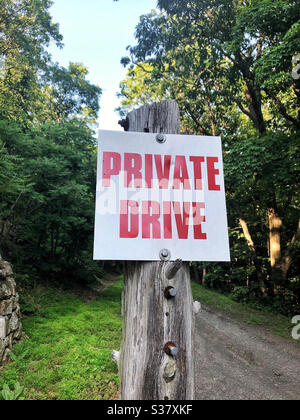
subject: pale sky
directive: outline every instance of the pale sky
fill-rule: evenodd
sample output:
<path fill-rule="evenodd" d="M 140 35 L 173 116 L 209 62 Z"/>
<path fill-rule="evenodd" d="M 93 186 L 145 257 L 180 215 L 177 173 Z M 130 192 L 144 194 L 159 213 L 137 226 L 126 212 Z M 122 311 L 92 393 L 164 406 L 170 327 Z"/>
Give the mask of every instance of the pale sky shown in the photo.
<path fill-rule="evenodd" d="M 118 106 L 119 101 L 116 95 L 119 89 L 119 84 L 127 72 L 120 63 L 121 57 L 126 55 L 126 46 L 135 44 L 134 36 L 135 28 L 142 14 L 146 14 L 156 7 L 157 0 L 120 0 L 116 3 L 112 0 L 54 0 L 54 4 L 51 9 L 53 20 L 60 25 L 60 31 L 64 38 L 64 47 L 61 51 L 53 44 L 49 49 L 53 59 L 64 66 L 68 66 L 69 62 L 76 62 L 83 63 L 89 70 L 89 80 L 102 88 L 103 92 L 100 103 L 101 107 L 99 118 L 99 128 L 110 130 L 121 130 L 118 125 L 119 115 L 113 111 Z"/>

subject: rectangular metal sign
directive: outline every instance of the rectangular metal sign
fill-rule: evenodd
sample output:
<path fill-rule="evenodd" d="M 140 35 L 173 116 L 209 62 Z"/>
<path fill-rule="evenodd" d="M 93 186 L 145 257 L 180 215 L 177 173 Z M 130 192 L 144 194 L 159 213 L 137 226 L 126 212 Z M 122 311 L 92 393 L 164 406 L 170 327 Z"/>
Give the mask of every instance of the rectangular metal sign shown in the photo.
<path fill-rule="evenodd" d="M 99 131 L 99 138 L 95 229 L 94 260 L 131 260 L 154 261 L 160 260 L 161 250 L 168 250 L 171 260 L 181 259 L 185 261 L 230 261 L 230 257 L 223 166 L 221 138 L 183 135 L 160 135 L 145 133 L 106 131 Z"/>

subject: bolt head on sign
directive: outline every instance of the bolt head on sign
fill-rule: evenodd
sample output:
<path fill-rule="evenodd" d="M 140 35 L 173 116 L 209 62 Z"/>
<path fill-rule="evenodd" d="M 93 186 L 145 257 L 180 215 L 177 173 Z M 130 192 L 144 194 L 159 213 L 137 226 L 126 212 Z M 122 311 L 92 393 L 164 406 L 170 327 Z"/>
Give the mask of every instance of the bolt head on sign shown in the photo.
<path fill-rule="evenodd" d="M 162 143 L 166 142 L 166 136 L 163 134 L 157 134 L 156 139 L 158 143 Z"/>
<path fill-rule="evenodd" d="M 126 260 L 157 261 L 164 259 L 191 261 L 230 261 L 230 256 L 223 170 L 222 146 L 220 137 L 211 137 L 180 135 L 158 135 L 147 133 L 100 131 L 99 137 L 94 252 L 94 260 Z M 166 257 L 161 254 L 168 251 Z"/>

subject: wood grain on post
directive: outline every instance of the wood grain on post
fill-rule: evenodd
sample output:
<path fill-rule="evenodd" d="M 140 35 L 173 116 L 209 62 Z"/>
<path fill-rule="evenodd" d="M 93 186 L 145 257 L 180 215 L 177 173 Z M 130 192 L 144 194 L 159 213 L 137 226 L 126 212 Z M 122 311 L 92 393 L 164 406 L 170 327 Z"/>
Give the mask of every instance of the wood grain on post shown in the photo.
<path fill-rule="evenodd" d="M 124 318 L 122 347 L 120 357 L 120 396 L 122 400 L 194 400 L 193 319 L 193 303 L 190 280 L 189 264 L 176 261 L 173 268 L 170 262 L 160 262 L 125 262 L 125 282 L 123 294 L 123 314 Z M 127 131 L 172 134 L 179 134 L 179 111 L 177 103 L 173 101 L 165 101 L 160 103 L 145 106 L 130 113 L 127 118 Z M 167 355 L 164 348 L 167 343 L 173 343 L 179 351 L 176 356 Z M 165 296 L 165 290 L 171 286 L 176 289 L 176 296 L 168 300 Z"/>

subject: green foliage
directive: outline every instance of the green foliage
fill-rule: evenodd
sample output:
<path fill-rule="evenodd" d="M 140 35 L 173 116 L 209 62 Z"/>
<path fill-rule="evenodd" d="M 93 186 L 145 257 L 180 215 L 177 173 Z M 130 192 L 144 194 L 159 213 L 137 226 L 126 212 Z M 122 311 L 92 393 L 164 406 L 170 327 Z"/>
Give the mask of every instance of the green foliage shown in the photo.
<path fill-rule="evenodd" d="M 249 290 L 247 287 L 241 286 L 235 286 L 231 294 L 233 300 L 234 300 L 238 302 L 246 303 L 249 302 Z"/>
<path fill-rule="evenodd" d="M 294 315 L 299 313 L 300 307 L 300 279 L 298 273 L 299 261 L 299 241 L 291 241 L 295 234 L 299 217 L 299 138 L 298 134 L 290 136 L 282 133 L 269 133 L 264 136 L 255 136 L 238 139 L 225 149 L 224 160 L 225 179 L 227 194 L 227 208 L 230 228 L 229 232 L 232 262 L 228 264 L 195 264 L 198 270 L 206 269 L 206 285 L 211 288 L 215 288 L 226 293 L 232 293 L 234 298 L 238 301 L 251 303 L 260 307 L 265 305 L 285 315 Z M 275 198 L 277 208 L 277 212 L 284 217 L 284 228 L 281 232 L 281 242 L 282 252 L 290 255 L 293 261 L 283 285 L 273 291 L 272 274 L 270 263 L 268 243 L 270 233 L 267 221 L 268 208 Z M 246 219 L 254 246 L 252 250 L 247 241 L 239 221 L 240 217 Z M 259 269 L 269 289 L 269 297 L 263 296 L 257 270 Z"/>
<path fill-rule="evenodd" d="M 138 63 L 135 67 L 131 67 L 128 72 L 125 79 L 120 84 L 120 92 L 118 95 L 121 99 L 121 106 L 117 109 L 122 117 L 126 116 L 134 107 L 138 107 L 143 105 L 161 101 L 168 98 L 168 93 L 164 91 L 165 84 L 160 80 L 156 80 L 153 73 L 154 69 L 152 66 L 147 63 L 143 64 Z M 121 62 L 125 65 L 129 64 L 126 60 Z"/>
<path fill-rule="evenodd" d="M 11 390 L 7 384 L 4 384 L 2 392 L 0 393 L 3 399 L 3 400 L 10 401 L 15 400 L 13 401 L 19 400 L 23 393 L 24 389 L 19 383 L 20 382 L 16 382 L 14 386 L 14 390 Z"/>
<path fill-rule="evenodd" d="M 92 261 L 93 221 L 96 169 L 96 146 L 92 126 L 95 122 L 99 108 L 101 89 L 87 81 L 88 71 L 82 64 L 71 63 L 67 69 L 52 63 L 47 48 L 52 41 L 62 48 L 62 40 L 57 24 L 53 24 L 49 9 L 52 4 L 50 0 L 3 0 L 0 5 L 0 57 L 4 65 L 0 77 L 0 243 L 1 252 L 14 264 L 18 278 L 23 286 L 34 286 L 39 278 L 51 283 L 63 277 L 65 283 L 77 281 L 93 282 L 95 275 L 102 275 L 101 267 Z"/>
<path fill-rule="evenodd" d="M 54 65 L 50 66 L 45 77 L 44 97 L 48 106 L 46 111 L 48 112 L 48 118 L 61 121 L 75 116 L 79 116 L 88 122 L 95 123 L 99 107 L 99 97 L 101 93 L 101 89 L 86 80 L 88 70 L 83 65 L 71 63 L 68 69 Z"/>
<path fill-rule="evenodd" d="M 13 352 L 13 362 L 3 368 L 0 377 L 0 389 L 5 383 L 11 388 L 17 379 L 24 388 L 23 399 L 28 400 L 102 400 L 117 399 L 118 375 L 117 365 L 111 359 L 112 348 L 119 349 L 122 335 L 121 300 L 122 280 L 119 280 L 101 294 L 90 299 L 85 289 L 78 290 L 77 294 L 57 289 L 48 289 L 39 287 L 27 294 L 23 294 L 23 299 L 38 308 L 34 314 L 23 319 L 23 327 L 28 338 L 15 346 Z M 22 301 L 21 310 L 25 308 Z"/>
<path fill-rule="evenodd" d="M 125 65 L 130 61 L 134 66 L 144 62 L 153 67 L 152 76 L 166 85 L 169 95 L 179 102 L 185 122 L 194 131 L 206 134 L 221 134 L 225 136 L 243 133 L 246 127 L 249 135 L 251 128 L 262 134 L 269 128 L 276 129 L 285 127 L 289 130 L 300 127 L 298 111 L 300 82 L 292 78 L 292 57 L 299 53 L 299 3 L 282 0 L 258 0 L 249 2 L 220 0 L 216 1 L 191 0 L 170 1 L 166 0 L 157 2 L 161 10 L 142 16 L 136 30 L 137 45 L 129 48 L 130 58 L 121 60 Z M 130 88 L 130 77 L 126 80 Z"/>
<path fill-rule="evenodd" d="M 59 32 L 58 25 L 53 23 L 49 10 L 53 1 L 45 0 L 2 0 L 0 6 L 0 58 L 5 65 L 0 77 L 0 119 L 7 119 L 16 121 L 23 128 L 50 120 L 55 121 L 80 115 L 90 122 L 94 122 L 99 108 L 99 97 L 101 93 L 101 89 L 86 80 L 87 70 L 83 65 L 71 63 L 68 69 L 64 68 L 52 63 L 47 48 L 52 40 L 62 48 L 62 37 Z"/>
<path fill-rule="evenodd" d="M 22 312 L 23 316 L 27 316 L 36 314 L 38 311 L 38 306 L 33 296 L 25 293 L 21 293 L 19 301 L 22 308 Z M 23 290 L 29 289 L 27 284 L 22 280 L 24 279 L 17 279 L 18 283 L 22 284 Z M 30 288 L 34 287 L 32 286 L 34 285 L 30 284 Z"/>
<path fill-rule="evenodd" d="M 19 268 L 27 267 L 23 274 L 34 271 L 41 277 L 51 280 L 63 275 L 65 280 L 77 281 L 85 277 L 92 278 L 94 274 L 101 273 L 100 268 L 91 261 L 93 237 L 93 228 L 96 169 L 96 158 L 95 141 L 90 130 L 83 122 L 73 120 L 65 123 L 48 123 L 24 134 L 11 124 L 0 124 L 0 139 L 7 144 L 8 153 L 18 159 L 17 174 L 21 174 L 25 181 L 21 189 L 17 184 L 9 195 L 6 187 L 2 198 L 3 207 L 0 212 L 2 223 L 6 228 L 6 234 L 1 237 L 1 247 Z M 13 176 L 11 182 L 15 181 Z"/>
<path fill-rule="evenodd" d="M 0 77 L 0 117 L 16 120 L 24 126 L 28 125 L 29 121 L 35 118 L 40 100 L 39 73 L 42 73 L 47 67 L 50 58 L 46 48 L 52 40 L 59 46 L 61 46 L 62 37 L 59 33 L 57 24 L 53 24 L 49 11 L 52 2 L 48 0 L 2 0 L 0 6 L 0 57 L 3 57 L 5 61 L 4 77 Z"/>

